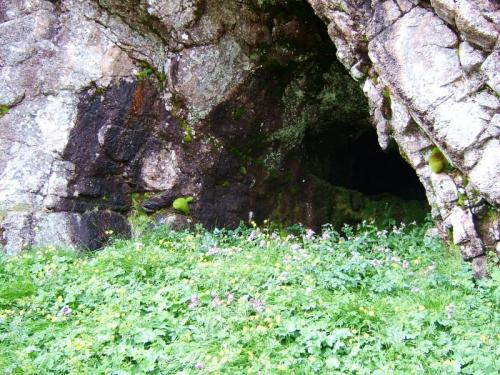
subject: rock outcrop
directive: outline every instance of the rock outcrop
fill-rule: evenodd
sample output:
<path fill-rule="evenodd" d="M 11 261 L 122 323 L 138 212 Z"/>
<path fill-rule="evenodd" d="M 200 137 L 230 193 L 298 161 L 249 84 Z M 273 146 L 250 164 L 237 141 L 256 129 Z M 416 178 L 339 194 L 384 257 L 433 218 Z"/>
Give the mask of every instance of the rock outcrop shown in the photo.
<path fill-rule="evenodd" d="M 338 48 L 338 58 L 360 83 L 370 102 L 371 113 L 382 149 L 387 147 L 392 138 L 397 142 L 401 153 L 416 171 L 426 190 L 433 216 L 443 235 L 448 234 L 452 243 L 459 247 L 464 258 L 472 261 L 478 274 L 483 274 L 485 247 L 499 251 L 500 160 L 499 93 L 499 42 L 500 6 L 494 1 L 481 0 L 421 1 L 416 0 L 374 1 L 332 1 L 310 0 L 316 12 L 328 25 L 329 34 Z M 434 172 L 428 162 L 434 148 L 439 149 L 448 165 Z"/>
<path fill-rule="evenodd" d="M 484 273 L 486 249 L 500 250 L 500 136 L 499 107 L 500 76 L 499 7 L 493 0 L 394 0 L 378 1 L 308 0 L 318 18 L 311 19 L 309 5 L 305 1 L 143 0 L 4 0 L 0 5 L 0 162 L 0 234 L 4 249 L 11 255 L 31 246 L 47 244 L 96 248 L 105 241 L 108 231 L 130 235 L 126 217 L 138 193 L 148 213 L 170 206 L 175 197 L 194 196 L 191 212 L 194 219 L 208 225 L 235 225 L 251 213 L 263 217 L 275 214 L 313 224 L 333 218 L 325 209 L 327 199 L 330 211 L 344 211 L 346 200 L 358 207 L 358 217 L 368 203 L 363 195 L 330 186 L 311 174 L 300 145 L 308 133 L 333 125 L 363 129 L 368 110 L 382 149 L 389 149 L 395 143 L 424 186 L 438 228 L 476 267 L 478 275 Z M 440 168 L 430 168 L 430 154 L 441 156 Z M 346 210 L 342 219 L 353 219 L 352 211 Z M 328 36 L 321 30 L 321 21 L 328 26 Z M 291 185 L 298 185 L 299 194 L 292 192 Z"/>

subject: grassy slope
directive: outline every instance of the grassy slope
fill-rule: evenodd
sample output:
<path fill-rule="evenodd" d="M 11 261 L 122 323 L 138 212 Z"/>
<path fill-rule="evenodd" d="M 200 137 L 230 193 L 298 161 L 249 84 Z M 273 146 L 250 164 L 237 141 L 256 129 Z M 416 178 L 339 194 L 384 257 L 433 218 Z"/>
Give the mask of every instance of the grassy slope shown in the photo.
<path fill-rule="evenodd" d="M 499 365 L 499 270 L 493 269 L 491 278 L 475 283 L 469 267 L 434 240 L 424 236 L 425 227 L 397 228 L 388 232 L 367 225 L 355 231 L 347 228 L 341 235 L 327 229 L 325 236 L 310 239 L 299 229 L 295 238 L 273 235 L 270 229 L 232 231 L 179 233 L 158 231 L 130 241 L 116 240 L 106 249 L 93 255 L 64 254 L 53 249 L 34 251 L 16 259 L 0 258 L 0 373 L 43 374 L 219 373 L 234 374 L 307 374 L 311 373 L 340 374 L 446 374 L 450 373 L 495 374 Z"/>

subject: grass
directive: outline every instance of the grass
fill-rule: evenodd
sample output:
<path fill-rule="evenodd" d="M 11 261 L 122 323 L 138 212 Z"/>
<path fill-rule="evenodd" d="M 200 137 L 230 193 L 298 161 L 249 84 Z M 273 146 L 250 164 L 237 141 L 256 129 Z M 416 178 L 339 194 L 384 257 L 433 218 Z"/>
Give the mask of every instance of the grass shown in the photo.
<path fill-rule="evenodd" d="M 316 235 L 297 226 L 285 232 L 274 231 L 270 228 L 180 232 L 159 229 L 132 240 L 113 239 L 105 250 L 91 254 L 73 254 L 50 248 L 35 250 L 16 258 L 0 257 L 0 373 L 11 374 L 378 374 L 497 374 L 499 367 L 499 289 L 500 273 L 498 268 L 491 268 L 489 279 L 474 281 L 469 265 L 443 247 L 438 240 L 424 236 L 427 226 L 408 225 L 382 230 L 369 223 L 355 229 L 346 227 L 340 233 L 328 228 Z"/>

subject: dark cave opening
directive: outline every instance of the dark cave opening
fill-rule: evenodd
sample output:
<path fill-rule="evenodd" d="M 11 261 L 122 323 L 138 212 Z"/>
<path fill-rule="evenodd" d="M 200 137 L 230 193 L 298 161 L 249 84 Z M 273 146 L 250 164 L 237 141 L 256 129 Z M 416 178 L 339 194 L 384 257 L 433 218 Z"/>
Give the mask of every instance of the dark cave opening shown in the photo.
<path fill-rule="evenodd" d="M 303 143 L 306 161 L 311 172 L 332 184 L 361 192 L 369 196 L 375 196 L 385 194 L 391 194 L 406 200 L 426 201 L 425 191 L 414 171 L 400 155 L 396 145 L 392 145 L 388 151 L 383 151 L 379 146 L 375 129 L 368 123 L 361 127 L 354 128 L 348 125 L 336 124 L 320 132 L 307 132 Z"/>
<path fill-rule="evenodd" d="M 317 17 L 308 2 L 296 0 L 293 6 L 267 9 L 273 14 L 273 44 L 266 46 L 259 60 L 262 64 L 261 79 L 270 99 L 262 103 L 265 108 L 278 96 L 280 111 L 280 121 L 262 121 L 268 124 L 266 137 L 267 151 L 259 150 L 254 156 L 263 155 L 260 161 L 272 176 L 262 190 L 268 202 L 260 211 L 263 219 L 270 213 L 275 218 L 289 222 L 302 222 L 314 228 L 329 221 L 341 225 L 346 222 L 351 224 L 370 216 L 380 216 L 384 211 L 384 207 L 391 206 L 390 213 L 397 220 L 423 218 L 428 210 L 425 191 L 415 172 L 399 153 L 398 147 L 394 143 L 386 152 L 379 146 L 376 131 L 370 122 L 368 104 L 360 86 L 336 58 L 336 48 L 329 36 L 325 23 Z"/>
<path fill-rule="evenodd" d="M 293 60 L 285 68 L 296 76 L 291 79 L 299 82 L 298 87 L 305 92 L 306 99 L 301 101 L 296 109 L 297 113 L 307 123 L 303 132 L 302 142 L 298 148 L 310 172 L 333 185 L 355 190 L 369 196 L 391 194 L 406 200 L 426 201 L 425 191 L 414 171 L 401 156 L 396 144 L 392 144 L 388 151 L 383 151 L 378 143 L 376 131 L 370 123 L 367 102 L 358 85 L 336 58 L 336 49 L 328 34 L 326 25 L 315 15 L 313 10 L 306 1 L 295 1 L 283 17 L 295 20 L 306 25 L 302 28 L 303 34 L 311 34 L 315 36 L 297 34 L 285 42 L 294 47 L 296 54 L 309 55 L 310 61 L 298 64 Z M 279 65 L 275 66 L 269 65 L 268 70 L 275 69 L 275 73 L 279 73 L 284 67 Z M 288 20 L 281 29 L 287 30 Z M 280 7 L 273 10 L 280 15 Z M 307 115 L 308 110 L 313 114 Z"/>

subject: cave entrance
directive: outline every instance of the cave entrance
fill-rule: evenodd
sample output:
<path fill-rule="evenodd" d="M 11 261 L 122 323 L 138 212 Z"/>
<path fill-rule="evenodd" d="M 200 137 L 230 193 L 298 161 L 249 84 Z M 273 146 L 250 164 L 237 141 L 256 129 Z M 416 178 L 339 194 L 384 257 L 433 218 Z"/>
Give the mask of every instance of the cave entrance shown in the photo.
<path fill-rule="evenodd" d="M 337 61 L 335 47 L 328 34 L 326 26 L 315 14 L 306 1 L 296 1 L 285 7 L 274 7 L 269 11 L 274 12 L 274 46 L 269 47 L 262 57 L 262 62 L 268 75 L 266 82 L 281 81 L 273 87 L 279 87 L 282 106 L 281 125 L 270 133 L 272 144 L 263 161 L 268 169 L 280 169 L 281 178 L 272 179 L 266 191 L 279 188 L 279 194 L 273 194 L 266 209 L 274 213 L 276 218 L 290 222 L 301 222 L 314 228 L 329 221 L 339 224 L 356 222 L 366 218 L 381 215 L 384 207 L 390 206 L 388 210 L 396 220 L 410 220 L 423 218 L 428 211 L 425 192 L 414 171 L 400 155 L 396 144 L 391 145 L 387 151 L 383 151 L 378 143 L 376 131 L 370 122 L 368 104 L 358 82 L 354 81 L 343 66 Z"/>
<path fill-rule="evenodd" d="M 305 159 L 311 172 L 334 185 L 358 191 L 369 196 L 375 197 L 386 194 L 394 195 L 404 200 L 426 201 L 425 191 L 417 177 L 415 172 L 404 160 L 399 153 L 396 145 L 392 144 L 387 151 L 383 151 L 378 143 L 376 131 L 369 123 L 345 124 L 332 122 L 331 126 L 319 132 L 307 132 L 303 142 Z"/>

